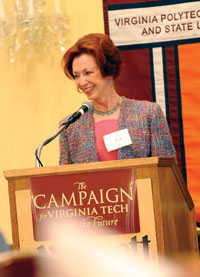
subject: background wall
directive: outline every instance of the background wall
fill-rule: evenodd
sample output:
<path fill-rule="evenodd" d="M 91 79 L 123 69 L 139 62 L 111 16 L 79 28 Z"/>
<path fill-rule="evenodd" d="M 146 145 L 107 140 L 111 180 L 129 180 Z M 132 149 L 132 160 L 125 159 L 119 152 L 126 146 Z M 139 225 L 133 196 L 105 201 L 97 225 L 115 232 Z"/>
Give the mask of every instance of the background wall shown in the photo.
<path fill-rule="evenodd" d="M 68 114 L 77 110 L 85 99 L 85 97 L 77 92 L 74 83 L 66 78 L 62 70 L 60 63 L 63 54 L 56 55 L 54 49 L 49 52 L 49 56 L 39 61 L 33 58 L 27 61 L 22 54 L 12 65 L 8 61 L 8 50 L 5 43 L 0 49 L 0 91 L 1 95 L 0 108 L 1 131 L 0 144 L 0 229 L 9 243 L 12 243 L 7 182 L 3 174 L 3 170 L 35 167 L 35 158 L 34 153 L 40 142 L 54 134 L 58 127 L 58 122 Z M 61 9 L 68 15 L 69 21 L 69 40 L 66 46 L 68 49 L 79 37 L 92 32 L 104 32 L 103 13 L 102 1 L 96 0 L 60 0 Z M 53 165 L 58 165 L 59 155 L 59 142 L 58 138 L 50 144 L 44 147 L 42 151 L 41 158 L 44 166 Z M 4 0 L 5 11 L 8 15 L 10 9 L 14 4 L 14 0 Z M 48 1 L 47 12 L 54 9 L 54 1 Z"/>

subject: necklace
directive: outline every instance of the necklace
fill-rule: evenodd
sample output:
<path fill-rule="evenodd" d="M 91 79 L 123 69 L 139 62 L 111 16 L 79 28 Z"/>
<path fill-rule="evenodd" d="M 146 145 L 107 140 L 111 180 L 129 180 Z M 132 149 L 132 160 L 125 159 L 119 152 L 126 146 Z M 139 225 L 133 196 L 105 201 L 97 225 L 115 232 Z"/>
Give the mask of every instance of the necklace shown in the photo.
<path fill-rule="evenodd" d="M 101 111 L 99 111 L 94 108 L 93 107 L 93 112 L 99 115 L 103 115 L 102 116 L 106 115 L 110 115 L 114 113 L 120 106 L 120 102 L 118 101 L 116 105 L 117 106 L 114 106 L 111 110 L 103 112 Z"/>

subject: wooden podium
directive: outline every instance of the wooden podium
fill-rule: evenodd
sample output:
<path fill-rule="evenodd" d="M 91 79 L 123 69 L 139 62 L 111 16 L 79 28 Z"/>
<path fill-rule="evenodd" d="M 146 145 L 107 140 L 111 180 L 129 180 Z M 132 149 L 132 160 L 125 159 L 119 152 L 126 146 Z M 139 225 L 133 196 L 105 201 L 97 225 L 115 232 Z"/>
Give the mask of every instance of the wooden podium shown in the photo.
<path fill-rule="evenodd" d="M 145 158 L 91 163 L 48 167 L 28 169 L 10 170 L 4 172 L 5 177 L 8 181 L 13 241 L 13 247 L 23 249 L 38 249 L 42 243 L 47 243 L 49 242 L 34 241 L 31 213 L 30 194 L 30 188 L 31 178 L 50 176 L 63 176 L 67 179 L 70 175 L 82 173 L 89 174 L 93 172 L 102 173 L 115 170 L 123 172 L 123 170 L 130 169 L 135 170 L 138 195 L 140 226 L 140 232 L 136 234 L 127 235 L 129 240 L 141 241 L 145 238 L 152 242 L 153 252 L 149 254 L 153 259 L 158 254 L 170 257 L 177 254 L 191 254 L 198 257 L 198 249 L 197 236 L 194 205 L 180 172 L 173 158 L 169 157 L 153 157 Z M 152 217 L 150 214 L 152 209 Z"/>

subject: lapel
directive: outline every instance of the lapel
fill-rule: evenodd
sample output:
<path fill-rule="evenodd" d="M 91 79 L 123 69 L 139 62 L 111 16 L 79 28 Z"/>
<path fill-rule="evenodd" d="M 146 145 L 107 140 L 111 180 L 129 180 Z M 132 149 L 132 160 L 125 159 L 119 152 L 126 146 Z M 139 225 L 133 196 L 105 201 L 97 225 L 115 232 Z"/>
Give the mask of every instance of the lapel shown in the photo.
<path fill-rule="evenodd" d="M 127 98 L 123 97 L 122 96 L 122 101 L 120 113 L 119 120 L 119 130 L 121 130 L 127 128 L 129 129 L 130 128 L 129 123 L 127 119 L 130 115 L 129 107 Z M 126 159 L 133 158 L 134 155 L 133 150 L 133 144 L 131 144 L 131 145 L 123 147 L 118 150 L 118 159 Z M 131 138 L 132 140 L 133 142 L 133 138 Z"/>
<path fill-rule="evenodd" d="M 85 162 L 94 162 L 98 161 L 97 153 L 96 149 L 95 140 L 95 128 L 94 124 L 93 115 L 92 111 L 90 111 L 83 116 L 85 117 L 82 117 L 82 126 L 79 127 L 82 129 L 82 139 L 86 140 L 85 141 L 84 145 L 86 145 L 86 147 L 82 148 L 82 156 L 85 156 Z M 85 152 L 87 152 L 87 155 L 85 155 Z"/>

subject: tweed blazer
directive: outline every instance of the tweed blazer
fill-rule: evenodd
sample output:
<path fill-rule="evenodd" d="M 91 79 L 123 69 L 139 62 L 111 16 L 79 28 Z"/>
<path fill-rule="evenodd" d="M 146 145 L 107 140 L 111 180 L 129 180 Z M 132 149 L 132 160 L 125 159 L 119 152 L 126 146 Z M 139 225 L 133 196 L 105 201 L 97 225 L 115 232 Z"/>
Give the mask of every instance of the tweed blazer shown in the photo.
<path fill-rule="evenodd" d="M 128 128 L 129 133 L 132 141 L 131 145 L 123 147 L 118 150 L 118 159 L 123 159 L 138 158 L 156 156 L 175 156 L 175 151 L 167 122 L 159 105 L 158 104 L 146 101 L 140 101 L 123 97 L 122 96 L 122 101 L 119 119 L 118 130 Z M 88 112 L 62 132 L 60 136 L 60 164 L 85 163 L 98 161 L 98 159 L 95 142 L 95 136 L 93 116 L 92 111 L 88 111 Z M 67 120 L 67 117 L 59 123 L 60 125 Z"/>

